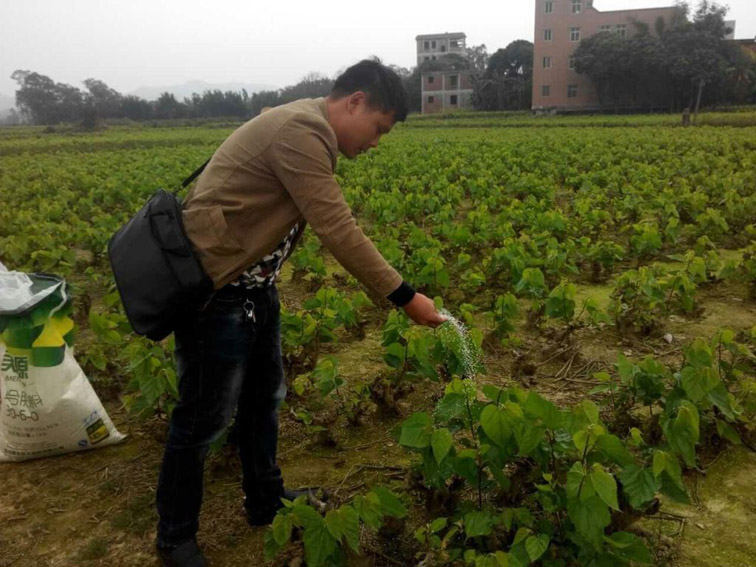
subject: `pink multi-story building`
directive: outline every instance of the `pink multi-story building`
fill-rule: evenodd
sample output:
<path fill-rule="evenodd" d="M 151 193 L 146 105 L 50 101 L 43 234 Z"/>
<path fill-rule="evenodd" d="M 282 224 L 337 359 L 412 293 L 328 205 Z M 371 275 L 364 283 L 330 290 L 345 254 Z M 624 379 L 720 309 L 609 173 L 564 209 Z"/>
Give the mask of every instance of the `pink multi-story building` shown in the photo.
<path fill-rule="evenodd" d="M 423 114 L 463 109 L 472 107 L 472 70 L 437 70 L 422 72 L 421 77 L 421 110 Z M 430 61 L 435 61 L 452 54 L 464 56 L 466 45 L 466 35 L 460 32 L 451 33 L 420 35 L 416 36 L 418 65 Z"/>
<path fill-rule="evenodd" d="M 421 109 L 423 114 L 457 110 L 471 108 L 473 91 L 472 84 L 472 70 L 464 70 L 450 71 L 430 71 L 422 73 L 421 77 L 422 85 L 422 105 Z"/>
<path fill-rule="evenodd" d="M 635 22 L 645 23 L 653 31 L 659 17 L 668 22 L 676 15 L 677 8 L 669 7 L 600 12 L 591 0 L 536 0 L 532 110 L 587 110 L 599 107 L 598 95 L 588 77 L 577 73 L 574 68 L 574 53 L 582 39 L 603 31 L 629 36 L 636 31 Z"/>

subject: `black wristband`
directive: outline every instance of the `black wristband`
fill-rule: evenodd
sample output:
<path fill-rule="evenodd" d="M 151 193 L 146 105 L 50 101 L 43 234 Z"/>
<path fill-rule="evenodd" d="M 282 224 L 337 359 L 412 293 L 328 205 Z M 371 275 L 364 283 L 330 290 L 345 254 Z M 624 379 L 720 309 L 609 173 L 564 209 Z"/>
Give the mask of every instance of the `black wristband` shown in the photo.
<path fill-rule="evenodd" d="M 411 301 L 414 297 L 416 293 L 414 289 L 407 283 L 403 281 L 399 287 L 386 298 L 398 307 L 402 307 Z"/>

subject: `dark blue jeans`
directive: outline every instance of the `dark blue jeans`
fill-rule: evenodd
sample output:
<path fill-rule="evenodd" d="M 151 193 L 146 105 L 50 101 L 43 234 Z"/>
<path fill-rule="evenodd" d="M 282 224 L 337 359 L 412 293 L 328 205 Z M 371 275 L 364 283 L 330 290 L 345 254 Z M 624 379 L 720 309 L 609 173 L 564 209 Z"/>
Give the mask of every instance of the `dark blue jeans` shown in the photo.
<path fill-rule="evenodd" d="M 157 537 L 158 545 L 170 545 L 196 537 L 203 490 L 203 465 L 210 444 L 222 435 L 237 410 L 235 424 L 243 472 L 243 488 L 248 508 L 275 506 L 283 492 L 283 484 L 276 460 L 278 429 L 278 410 L 286 392 L 281 359 L 279 301 L 275 286 L 261 290 L 244 291 L 225 286 L 204 309 L 190 316 L 175 333 L 175 344 L 180 400 L 172 414 L 156 496 L 159 519 Z"/>

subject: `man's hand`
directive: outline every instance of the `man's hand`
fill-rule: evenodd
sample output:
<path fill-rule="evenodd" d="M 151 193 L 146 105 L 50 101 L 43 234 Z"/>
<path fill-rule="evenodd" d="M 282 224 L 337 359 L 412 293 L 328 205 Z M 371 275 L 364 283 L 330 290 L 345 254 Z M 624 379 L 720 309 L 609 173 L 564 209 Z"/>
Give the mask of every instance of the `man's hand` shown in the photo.
<path fill-rule="evenodd" d="M 426 296 L 420 293 L 416 293 L 410 302 L 403 306 L 406 314 L 417 324 L 435 327 L 446 321 L 446 318 L 437 311 L 434 302 Z"/>

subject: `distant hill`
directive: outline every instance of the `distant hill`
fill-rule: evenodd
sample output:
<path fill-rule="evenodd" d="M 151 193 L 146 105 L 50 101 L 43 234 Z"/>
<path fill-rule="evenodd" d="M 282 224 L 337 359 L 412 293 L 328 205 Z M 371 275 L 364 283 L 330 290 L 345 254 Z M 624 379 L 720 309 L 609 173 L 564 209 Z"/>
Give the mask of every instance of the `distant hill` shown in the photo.
<path fill-rule="evenodd" d="M 201 94 L 206 91 L 220 90 L 224 92 L 229 91 L 239 92 L 244 88 L 249 95 L 262 90 L 276 90 L 278 87 L 266 84 L 242 83 L 208 83 L 203 81 L 195 80 L 179 85 L 156 87 L 145 86 L 126 94 L 134 95 L 146 100 L 151 101 L 156 100 L 162 93 L 167 92 L 173 93 L 177 100 L 181 101 L 185 98 L 189 98 L 194 93 Z"/>

